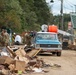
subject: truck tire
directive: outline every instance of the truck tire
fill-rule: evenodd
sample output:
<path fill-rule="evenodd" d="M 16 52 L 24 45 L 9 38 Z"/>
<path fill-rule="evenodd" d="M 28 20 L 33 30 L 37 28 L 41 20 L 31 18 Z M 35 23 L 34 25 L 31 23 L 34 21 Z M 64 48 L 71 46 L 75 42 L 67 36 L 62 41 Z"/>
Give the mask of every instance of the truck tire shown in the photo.
<path fill-rule="evenodd" d="M 57 52 L 57 56 L 61 56 L 61 52 Z"/>

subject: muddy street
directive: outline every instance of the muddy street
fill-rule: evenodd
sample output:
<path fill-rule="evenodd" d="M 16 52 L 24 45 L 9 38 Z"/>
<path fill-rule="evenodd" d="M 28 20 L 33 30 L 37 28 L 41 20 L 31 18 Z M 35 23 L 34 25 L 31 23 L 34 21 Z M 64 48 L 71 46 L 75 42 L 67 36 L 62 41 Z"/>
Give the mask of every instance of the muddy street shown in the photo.
<path fill-rule="evenodd" d="M 47 56 L 43 55 L 39 55 L 38 57 L 43 59 L 46 63 L 51 64 L 57 64 L 61 66 L 62 67 L 49 67 L 49 68 L 47 67 L 44 69 L 50 72 L 46 73 L 29 73 L 25 75 L 76 75 L 76 51 L 70 50 L 63 50 L 62 52 L 62 56 L 61 57 L 46 55 Z"/>

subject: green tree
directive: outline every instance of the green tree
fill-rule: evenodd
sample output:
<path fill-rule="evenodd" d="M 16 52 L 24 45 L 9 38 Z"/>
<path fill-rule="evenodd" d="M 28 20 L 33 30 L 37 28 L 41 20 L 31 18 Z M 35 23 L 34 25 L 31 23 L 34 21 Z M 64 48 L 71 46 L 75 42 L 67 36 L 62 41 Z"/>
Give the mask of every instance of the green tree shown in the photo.
<path fill-rule="evenodd" d="M 34 0 L 34 7 L 35 5 L 34 9 L 36 13 L 36 14 L 38 17 L 38 23 L 41 25 L 45 23 L 46 24 L 53 22 L 52 21 L 51 15 L 52 16 L 53 16 L 51 12 L 50 14 L 50 10 L 45 0 Z"/>
<path fill-rule="evenodd" d="M 21 19 L 22 19 L 22 28 L 27 30 L 33 30 L 36 29 L 37 30 L 38 28 L 36 29 L 36 28 L 34 28 L 35 27 L 35 25 L 39 25 L 37 24 L 37 16 L 34 10 L 33 9 L 34 8 L 34 0 L 19 0 L 20 4 L 23 10 L 23 15 L 21 16 Z M 38 27 L 39 27 L 39 26 Z"/>
<path fill-rule="evenodd" d="M 1 26 L 4 26 L 9 27 L 15 31 L 19 31 L 21 28 L 21 24 L 20 20 L 21 22 L 20 15 L 22 14 L 22 10 L 19 4 L 19 1 L 17 0 L 1 0 L 0 5 L 1 5 L 0 8 L 2 8 L 0 14 L 0 22 Z M 2 6 L 1 4 L 2 2 Z M 18 29 L 17 30 L 17 28 L 18 28 Z"/>
<path fill-rule="evenodd" d="M 50 14 L 50 10 L 49 7 L 46 2 L 45 0 L 0 0 L 0 27 L 5 26 L 8 28 L 10 28 L 14 31 L 19 32 L 26 30 L 39 30 L 41 25 L 45 23 L 47 24 L 51 24 L 52 22 L 52 20 L 53 16 L 51 12 Z"/>
<path fill-rule="evenodd" d="M 64 14 L 63 17 L 63 29 L 66 30 L 67 30 L 69 20 L 70 21 L 71 21 L 70 14 Z M 61 28 L 61 15 L 56 15 L 55 17 L 54 15 L 53 22 L 55 24 L 59 27 L 60 30 Z"/>

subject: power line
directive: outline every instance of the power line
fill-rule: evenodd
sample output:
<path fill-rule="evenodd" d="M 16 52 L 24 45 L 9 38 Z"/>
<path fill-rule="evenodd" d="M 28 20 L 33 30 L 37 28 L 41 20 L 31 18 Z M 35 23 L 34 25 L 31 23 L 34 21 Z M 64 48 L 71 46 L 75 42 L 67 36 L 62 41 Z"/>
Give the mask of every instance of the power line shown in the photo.
<path fill-rule="evenodd" d="M 65 1 L 64 6 L 65 4 L 64 8 L 72 11 L 73 13 L 74 11 L 73 10 L 74 4 L 68 1 Z M 67 4 L 67 8 L 66 6 Z M 69 7 L 70 7 L 70 8 L 69 9 Z"/>
<path fill-rule="evenodd" d="M 75 5 L 71 3 L 67 0 L 63 1 L 68 4 L 66 5 L 73 6 Z"/>
<path fill-rule="evenodd" d="M 65 11 L 65 10 L 68 12 L 69 11 L 70 12 L 74 12 L 75 10 L 75 4 L 71 2 L 68 0 L 64 0 L 63 3 L 63 11 Z M 60 15 L 59 11 L 57 12 L 56 10 L 60 10 L 61 10 L 60 6 L 61 7 L 60 3 L 61 5 L 61 0 L 54 0 L 54 3 L 49 3 L 50 7 L 51 5 L 52 7 L 51 6 L 52 10 L 54 13 L 55 15 L 55 11 L 56 11 L 56 15 L 58 12 Z M 65 9 L 67 9 L 69 10 L 67 10 Z M 57 7 L 57 5 L 58 5 L 58 6 Z M 54 10 L 54 9 L 55 9 L 55 10 Z"/>
<path fill-rule="evenodd" d="M 66 9 L 64 10 L 65 13 L 73 12 L 73 10 L 64 6 L 63 9 Z M 69 10 L 67 11 L 67 9 Z M 68 11 L 70 11 L 68 12 Z"/>
<path fill-rule="evenodd" d="M 68 2 L 72 5 L 74 6 L 75 4 L 76 6 L 76 4 L 73 3 L 68 0 L 66 1 Z"/>
<path fill-rule="evenodd" d="M 65 9 L 72 10 L 72 9 L 65 6 L 64 7 Z"/>

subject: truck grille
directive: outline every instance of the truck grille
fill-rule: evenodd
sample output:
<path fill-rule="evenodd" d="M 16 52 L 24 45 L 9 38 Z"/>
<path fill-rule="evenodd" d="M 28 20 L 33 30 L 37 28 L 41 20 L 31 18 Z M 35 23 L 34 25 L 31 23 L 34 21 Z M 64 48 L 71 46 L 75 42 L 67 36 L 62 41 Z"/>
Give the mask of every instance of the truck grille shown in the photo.
<path fill-rule="evenodd" d="M 54 47 L 58 48 L 58 45 L 54 44 L 40 44 L 40 47 L 45 47 L 50 48 L 48 47 L 54 48 Z"/>

